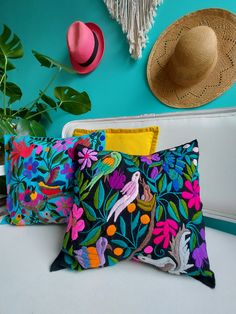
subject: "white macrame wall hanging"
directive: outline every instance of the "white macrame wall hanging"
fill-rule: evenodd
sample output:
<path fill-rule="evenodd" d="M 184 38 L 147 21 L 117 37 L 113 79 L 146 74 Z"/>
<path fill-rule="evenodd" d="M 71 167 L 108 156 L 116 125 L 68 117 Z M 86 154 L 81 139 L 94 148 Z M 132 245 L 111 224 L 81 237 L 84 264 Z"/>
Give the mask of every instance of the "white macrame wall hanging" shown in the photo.
<path fill-rule="evenodd" d="M 147 34 L 153 24 L 156 13 L 157 7 L 161 4 L 163 0 L 103 0 L 107 7 L 112 17 L 117 20 L 118 23 L 121 24 L 122 30 L 126 35 L 129 43 L 129 51 L 131 55 L 134 59 L 139 59 L 142 55 L 142 50 L 146 45 L 148 38 Z"/>

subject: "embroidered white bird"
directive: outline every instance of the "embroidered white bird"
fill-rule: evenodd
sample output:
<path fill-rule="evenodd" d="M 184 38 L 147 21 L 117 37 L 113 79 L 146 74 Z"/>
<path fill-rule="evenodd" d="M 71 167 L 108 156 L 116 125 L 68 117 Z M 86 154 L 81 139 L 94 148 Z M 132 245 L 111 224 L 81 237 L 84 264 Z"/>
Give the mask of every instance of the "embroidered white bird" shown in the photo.
<path fill-rule="evenodd" d="M 132 175 L 132 180 L 125 184 L 126 185 L 122 188 L 121 192 L 123 195 L 114 205 L 110 211 L 108 217 L 107 216 L 107 221 L 109 221 L 114 212 L 114 221 L 115 223 L 118 217 L 121 213 L 130 203 L 134 201 L 134 200 L 137 196 L 139 191 L 139 186 L 140 172 L 138 171 Z"/>

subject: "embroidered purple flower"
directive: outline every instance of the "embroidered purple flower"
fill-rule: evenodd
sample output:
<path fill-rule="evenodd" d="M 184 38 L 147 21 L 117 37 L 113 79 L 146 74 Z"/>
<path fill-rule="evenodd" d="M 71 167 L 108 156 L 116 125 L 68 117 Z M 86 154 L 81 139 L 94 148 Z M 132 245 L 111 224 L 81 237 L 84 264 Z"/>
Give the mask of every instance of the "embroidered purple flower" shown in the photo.
<path fill-rule="evenodd" d="M 203 266 L 204 262 L 208 260 L 208 258 L 206 248 L 206 243 L 204 243 L 206 242 L 202 243 L 199 247 L 195 248 L 192 254 L 192 256 L 195 261 L 195 265 L 197 268 L 201 268 Z"/>
<path fill-rule="evenodd" d="M 61 170 L 61 174 L 65 174 L 66 175 L 66 179 L 68 179 L 68 180 L 72 177 L 73 173 L 73 168 L 72 166 L 71 168 L 69 163 L 65 163 L 63 169 Z"/>
<path fill-rule="evenodd" d="M 24 168 L 23 175 L 27 177 L 29 179 L 31 179 L 32 175 L 32 173 L 36 173 L 38 165 L 40 164 L 36 161 L 33 162 L 33 158 L 31 157 L 30 157 L 27 162 L 24 163 Z"/>
<path fill-rule="evenodd" d="M 154 162 L 160 161 L 160 158 L 158 153 L 150 155 L 146 156 L 142 156 L 141 159 L 141 161 L 147 163 L 149 165 L 150 165 Z"/>
<path fill-rule="evenodd" d="M 61 199 L 55 202 L 55 203 L 57 207 L 57 209 L 55 209 L 59 212 L 63 212 L 61 213 L 65 216 L 69 216 L 69 214 L 71 210 L 73 203 L 72 198 L 70 197 L 66 198 L 59 198 Z"/>
<path fill-rule="evenodd" d="M 205 241 L 205 231 L 203 227 L 200 231 L 200 234 L 203 241 Z"/>
<path fill-rule="evenodd" d="M 126 177 L 123 172 L 119 171 L 120 170 L 116 170 L 109 176 L 108 181 L 108 182 L 111 188 L 115 190 L 120 190 L 124 187 L 126 179 Z"/>
<path fill-rule="evenodd" d="M 190 191 L 186 191 L 182 192 L 182 196 L 183 198 L 188 200 L 188 207 L 191 208 L 194 206 L 198 212 L 201 208 L 201 202 L 199 194 L 200 190 L 199 183 L 198 185 L 198 180 L 193 181 L 193 183 L 187 180 L 185 183 L 185 187 Z"/>
<path fill-rule="evenodd" d="M 73 144 L 73 139 L 71 138 L 66 138 L 68 139 L 58 140 L 57 140 L 55 145 L 52 147 L 55 149 L 59 152 L 67 150 L 68 146 L 69 145 Z"/>
<path fill-rule="evenodd" d="M 150 176 L 152 179 L 156 179 L 156 177 L 157 177 L 159 172 L 157 167 L 153 167 L 151 172 Z"/>
<path fill-rule="evenodd" d="M 92 164 L 92 161 L 96 161 L 98 160 L 96 156 L 97 154 L 97 152 L 91 149 L 89 149 L 86 147 L 85 146 L 82 150 L 82 152 L 80 151 L 79 150 L 78 155 L 80 158 L 78 160 L 79 164 L 83 164 L 81 165 L 81 169 L 82 171 L 85 167 L 90 168 Z"/>
<path fill-rule="evenodd" d="M 66 231 L 67 233 L 71 228 L 72 230 L 71 236 L 72 240 L 76 240 L 78 237 L 78 233 L 84 229 L 85 227 L 85 223 L 83 219 L 80 219 L 83 213 L 83 208 L 78 208 L 76 204 L 74 204 L 70 213 L 69 222 Z"/>

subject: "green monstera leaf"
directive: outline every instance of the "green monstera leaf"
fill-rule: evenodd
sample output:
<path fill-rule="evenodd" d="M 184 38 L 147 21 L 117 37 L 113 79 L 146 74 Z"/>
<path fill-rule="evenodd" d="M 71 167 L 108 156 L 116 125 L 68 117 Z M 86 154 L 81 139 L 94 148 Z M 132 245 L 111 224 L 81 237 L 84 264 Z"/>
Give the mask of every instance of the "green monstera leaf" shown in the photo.
<path fill-rule="evenodd" d="M 63 87 L 56 87 L 54 90 L 54 95 L 59 101 L 59 102 L 58 106 L 63 110 L 72 114 L 78 115 L 81 114 L 85 113 L 91 110 L 91 103 L 88 95 L 85 91 L 81 93 L 72 88 L 65 86 L 61 86 Z"/>
<path fill-rule="evenodd" d="M 17 35 L 13 34 L 11 30 L 5 25 L 4 24 L 2 33 L 0 36 L 0 67 L 4 68 L 5 64 L 8 67 L 7 70 L 14 69 L 14 65 L 13 65 L 6 59 L 12 59 L 21 58 L 23 55 L 23 47 L 20 40 Z"/>

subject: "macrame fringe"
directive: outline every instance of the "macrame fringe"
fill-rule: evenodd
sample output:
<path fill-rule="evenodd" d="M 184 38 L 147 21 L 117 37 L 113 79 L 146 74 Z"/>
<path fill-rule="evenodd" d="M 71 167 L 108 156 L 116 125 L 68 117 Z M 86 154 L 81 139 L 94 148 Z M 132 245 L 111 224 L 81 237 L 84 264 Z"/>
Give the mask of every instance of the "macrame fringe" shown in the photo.
<path fill-rule="evenodd" d="M 103 0 L 107 7 L 111 16 L 116 19 L 119 24 L 121 24 L 122 30 L 127 36 L 129 43 L 129 51 L 131 55 L 134 59 L 139 59 L 142 55 L 142 49 L 145 48 L 148 38 L 147 34 L 154 22 L 154 18 L 156 14 L 157 7 L 164 1 L 162 0 Z"/>

